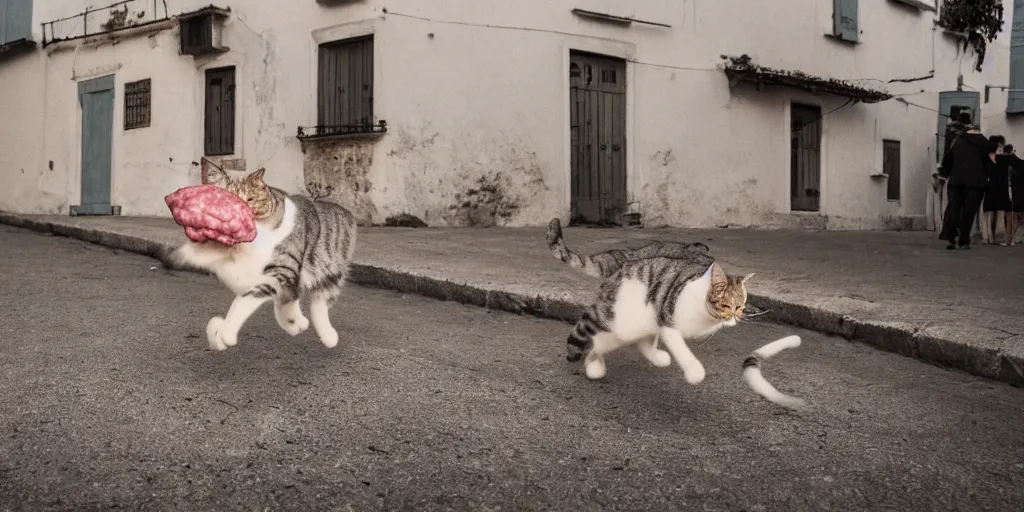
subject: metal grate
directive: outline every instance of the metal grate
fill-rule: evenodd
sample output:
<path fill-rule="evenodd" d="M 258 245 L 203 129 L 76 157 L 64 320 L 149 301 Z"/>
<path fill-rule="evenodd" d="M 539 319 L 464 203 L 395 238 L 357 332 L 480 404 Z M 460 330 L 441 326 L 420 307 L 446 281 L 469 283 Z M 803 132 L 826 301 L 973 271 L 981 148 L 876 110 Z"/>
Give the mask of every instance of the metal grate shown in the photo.
<path fill-rule="evenodd" d="M 888 177 L 887 182 L 887 199 L 891 201 L 900 201 L 901 184 L 900 181 L 901 168 L 900 141 L 892 140 L 883 140 L 883 171 Z"/>
<path fill-rule="evenodd" d="M 124 90 L 125 99 L 124 118 L 124 129 L 127 130 L 139 128 L 149 127 L 151 122 L 151 79 L 147 79 L 126 83 Z"/>

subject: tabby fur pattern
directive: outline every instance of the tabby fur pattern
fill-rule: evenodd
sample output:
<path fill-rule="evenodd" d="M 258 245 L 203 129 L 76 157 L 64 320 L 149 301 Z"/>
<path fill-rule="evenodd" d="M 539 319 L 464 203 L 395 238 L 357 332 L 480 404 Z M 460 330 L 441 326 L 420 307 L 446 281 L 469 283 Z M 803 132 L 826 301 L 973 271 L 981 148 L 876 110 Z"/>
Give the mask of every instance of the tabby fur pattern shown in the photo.
<path fill-rule="evenodd" d="M 641 353 L 656 367 L 668 367 L 674 358 L 689 383 L 698 384 L 705 378 L 705 368 L 687 346 L 687 342 L 707 338 L 725 326 L 733 326 L 743 317 L 747 296 L 745 285 L 754 274 L 742 276 L 727 275 L 721 266 L 704 252 L 694 251 L 675 258 L 657 257 L 624 261 L 621 267 L 603 281 L 595 303 L 588 307 L 567 338 L 567 359 L 571 362 L 585 358 L 585 373 L 589 379 L 600 379 L 606 374 L 605 355 L 626 345 L 636 345 Z M 668 353 L 658 348 L 659 341 L 664 344 Z"/>
<path fill-rule="evenodd" d="M 550 221 L 547 229 L 546 238 L 550 250 L 555 258 L 592 277 L 607 278 L 614 274 L 625 262 L 657 257 L 686 258 L 693 261 L 702 260 L 709 264 L 715 260 L 710 255 L 708 246 L 700 242 L 685 243 L 654 241 L 639 248 L 615 248 L 587 256 L 583 256 L 569 249 L 564 240 L 561 224 L 557 217 Z"/>
<path fill-rule="evenodd" d="M 203 183 L 218 186 L 239 196 L 251 206 L 255 214 L 257 236 L 253 241 L 228 247 L 215 242 L 187 242 L 162 258 L 169 268 L 194 268 L 212 273 L 236 295 L 225 317 L 215 316 L 207 323 L 207 337 L 211 347 L 220 351 L 236 344 L 239 330 L 251 315 L 265 302 L 273 299 L 277 324 L 292 337 L 304 331 L 312 324 L 322 343 L 330 349 L 337 345 L 339 337 L 329 318 L 329 310 L 345 282 L 356 243 L 356 220 L 349 210 L 335 203 L 287 193 L 264 183 L 264 168 L 240 178 L 233 178 L 212 162 L 203 157 L 201 167 Z M 302 313 L 299 301 L 308 298 L 310 302 L 308 320 Z"/>

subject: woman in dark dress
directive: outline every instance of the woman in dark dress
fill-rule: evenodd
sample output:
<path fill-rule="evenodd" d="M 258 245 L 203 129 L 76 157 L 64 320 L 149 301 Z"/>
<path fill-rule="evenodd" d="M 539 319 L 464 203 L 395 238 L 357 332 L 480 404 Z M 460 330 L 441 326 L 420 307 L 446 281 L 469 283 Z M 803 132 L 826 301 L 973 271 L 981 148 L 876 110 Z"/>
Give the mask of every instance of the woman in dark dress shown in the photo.
<path fill-rule="evenodd" d="M 999 213 L 1003 213 L 1004 241 L 1000 245 L 1012 244 L 1013 236 L 1016 230 L 1018 217 L 1015 213 L 1014 203 L 1021 203 L 1016 205 L 1020 210 L 1024 210 L 1024 161 L 1015 155 L 1013 145 L 1005 145 L 1001 154 L 996 154 L 996 161 L 987 188 L 983 206 L 986 212 L 997 212 L 997 222 L 1000 222 Z M 1014 186 L 1013 200 L 1011 200 L 1011 181 L 1017 182 Z M 1013 181 L 1013 177 L 1019 178 Z"/>
<path fill-rule="evenodd" d="M 1013 158 L 1009 161 L 1009 173 L 1010 188 L 1012 203 L 1012 212 L 1008 214 L 1008 221 L 1007 238 L 1010 245 L 1015 245 L 1013 241 L 1013 237 L 1019 227 L 1024 221 L 1024 161 L 1016 157 L 1012 145 L 1006 145 L 1004 149 L 1005 156 L 1009 156 Z"/>
<path fill-rule="evenodd" d="M 998 243 L 1002 245 L 1007 245 L 997 239 L 999 232 L 1005 232 L 1006 213 L 1012 211 L 1012 204 L 1010 200 L 1009 181 L 1008 177 L 1010 161 L 1001 146 L 995 154 L 995 158 L 988 167 L 988 182 L 985 190 L 982 208 L 983 212 L 982 221 L 984 225 L 982 229 L 983 236 L 989 235 L 987 243 Z M 989 138 L 991 140 L 999 136 L 994 136 Z"/>

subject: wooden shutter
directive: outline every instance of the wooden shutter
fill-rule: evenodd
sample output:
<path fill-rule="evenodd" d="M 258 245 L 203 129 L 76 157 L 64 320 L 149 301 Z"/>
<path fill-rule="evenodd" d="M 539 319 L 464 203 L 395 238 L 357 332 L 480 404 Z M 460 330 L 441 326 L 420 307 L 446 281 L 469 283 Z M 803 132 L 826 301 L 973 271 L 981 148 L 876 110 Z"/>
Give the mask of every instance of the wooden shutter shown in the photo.
<path fill-rule="evenodd" d="M 373 123 L 373 36 L 368 36 L 320 45 L 318 52 L 318 125 L 337 127 L 367 126 Z"/>
<path fill-rule="evenodd" d="M 854 42 L 858 41 L 859 37 L 858 12 L 858 0 L 834 0 L 834 21 L 833 34 L 843 40 Z"/>
<path fill-rule="evenodd" d="M 234 154 L 235 131 L 235 68 L 231 67 L 212 69 L 206 71 L 204 134 L 204 153 L 209 156 L 226 155 Z"/>
<path fill-rule="evenodd" d="M 1011 36 L 1010 68 L 1009 73 L 1010 77 L 1006 113 L 1024 113 L 1024 0 L 1013 0 L 1013 20 Z"/>
<path fill-rule="evenodd" d="M 888 176 L 887 191 L 887 199 L 891 201 L 896 201 L 900 200 L 901 185 L 901 153 L 900 142 L 895 140 L 883 140 L 883 172 Z"/>
<path fill-rule="evenodd" d="M 32 13 L 33 7 L 32 0 L 0 0 L 0 44 L 6 43 L 22 39 L 27 39 L 31 38 L 32 28 Z"/>

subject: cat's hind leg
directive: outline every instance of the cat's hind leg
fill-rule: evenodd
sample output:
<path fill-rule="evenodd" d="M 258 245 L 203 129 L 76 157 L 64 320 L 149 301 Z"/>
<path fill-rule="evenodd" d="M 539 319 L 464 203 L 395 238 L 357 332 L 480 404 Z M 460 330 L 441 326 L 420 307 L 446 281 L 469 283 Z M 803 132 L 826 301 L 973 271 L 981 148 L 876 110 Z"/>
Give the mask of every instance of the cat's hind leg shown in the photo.
<path fill-rule="evenodd" d="M 641 354 L 656 367 L 666 367 L 671 365 L 672 360 L 671 355 L 667 352 L 658 348 L 658 339 L 657 335 L 653 335 L 640 340 L 636 344 L 637 347 Z"/>
<path fill-rule="evenodd" d="M 291 336 L 295 336 L 306 330 L 309 326 L 310 322 L 302 313 L 299 300 L 299 270 L 293 265 L 274 262 L 264 268 L 264 275 L 275 280 L 278 284 L 278 292 L 275 297 L 275 318 L 279 326 Z"/>
<path fill-rule="evenodd" d="M 566 345 L 566 361 L 573 362 L 583 359 L 586 376 L 591 379 L 599 379 L 605 376 L 606 370 L 603 356 L 620 345 L 616 336 L 608 330 L 607 325 L 597 306 L 590 306 L 583 314 L 567 338 Z"/>
<path fill-rule="evenodd" d="M 660 332 L 660 338 L 677 363 L 683 371 L 687 382 L 694 385 L 698 384 L 704 380 L 705 376 L 705 369 L 702 364 L 695 356 L 686 344 L 681 333 L 678 329 L 667 327 L 663 327 Z"/>
<path fill-rule="evenodd" d="M 309 319 L 304 316 L 301 310 L 300 301 L 296 298 L 288 300 L 279 297 L 275 302 L 275 317 L 280 327 L 291 336 L 295 336 L 305 331 L 309 327 L 310 323 Z"/>
<path fill-rule="evenodd" d="M 329 310 L 334 300 L 332 294 L 328 292 L 318 291 L 313 294 L 310 305 L 310 317 L 312 324 L 318 335 L 322 343 L 328 348 L 333 348 L 338 344 L 339 336 L 336 330 L 331 324 L 329 314 Z"/>
<path fill-rule="evenodd" d="M 623 346 L 623 342 L 613 333 L 606 331 L 602 331 L 592 335 L 592 346 L 585 359 L 585 373 L 588 378 L 594 380 L 603 378 L 606 374 L 606 365 L 604 359 L 607 354 Z"/>

